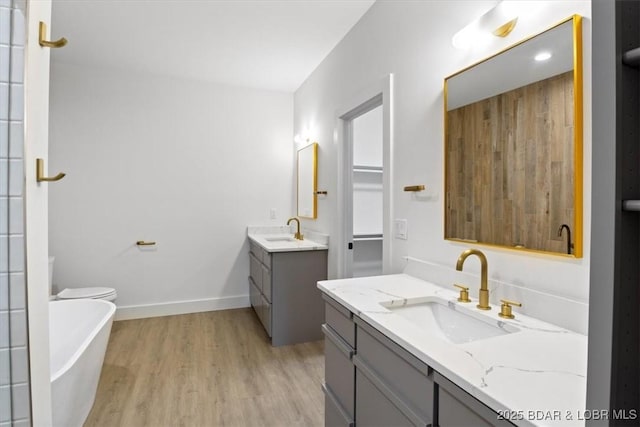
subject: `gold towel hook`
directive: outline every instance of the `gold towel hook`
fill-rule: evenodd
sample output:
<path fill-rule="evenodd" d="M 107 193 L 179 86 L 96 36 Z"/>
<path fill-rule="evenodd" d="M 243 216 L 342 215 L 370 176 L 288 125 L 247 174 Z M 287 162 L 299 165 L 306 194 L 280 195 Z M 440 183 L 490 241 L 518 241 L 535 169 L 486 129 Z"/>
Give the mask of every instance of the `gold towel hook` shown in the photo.
<path fill-rule="evenodd" d="M 48 182 L 59 181 L 67 175 L 64 173 L 59 173 L 53 177 L 44 177 L 44 160 L 40 158 L 36 158 L 36 178 L 37 182 Z"/>
<path fill-rule="evenodd" d="M 39 27 L 39 42 L 40 46 L 44 47 L 53 48 L 59 48 L 64 47 L 67 43 L 67 39 L 63 37 L 55 41 L 49 41 L 44 39 L 48 36 L 46 35 L 47 29 L 46 24 L 40 20 Z"/>

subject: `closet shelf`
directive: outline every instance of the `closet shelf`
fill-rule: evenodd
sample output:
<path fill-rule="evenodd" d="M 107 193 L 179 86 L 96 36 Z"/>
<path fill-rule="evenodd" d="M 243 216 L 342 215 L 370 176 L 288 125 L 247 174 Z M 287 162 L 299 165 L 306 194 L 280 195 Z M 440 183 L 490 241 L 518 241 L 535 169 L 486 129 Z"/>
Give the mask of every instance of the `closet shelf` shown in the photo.
<path fill-rule="evenodd" d="M 640 200 L 626 200 L 622 202 L 622 210 L 625 211 L 633 211 L 640 212 Z"/>
<path fill-rule="evenodd" d="M 354 165 L 353 167 L 353 171 L 355 172 L 376 173 L 383 173 L 383 167 L 379 166 L 370 166 L 358 165 Z"/>
<path fill-rule="evenodd" d="M 623 54 L 622 59 L 623 63 L 629 66 L 637 68 L 640 68 L 640 47 L 636 48 L 628 51 Z"/>
<path fill-rule="evenodd" d="M 353 240 L 354 242 L 361 241 L 382 241 L 383 239 L 383 234 L 361 234 L 355 235 L 354 233 Z"/>

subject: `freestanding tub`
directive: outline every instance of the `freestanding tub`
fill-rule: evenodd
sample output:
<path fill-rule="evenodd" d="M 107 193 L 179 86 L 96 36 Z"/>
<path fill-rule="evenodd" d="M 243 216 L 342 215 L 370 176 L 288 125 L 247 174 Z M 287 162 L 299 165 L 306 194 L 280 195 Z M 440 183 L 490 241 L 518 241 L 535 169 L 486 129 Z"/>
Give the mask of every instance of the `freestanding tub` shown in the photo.
<path fill-rule="evenodd" d="M 53 426 L 68 427 L 82 426 L 93 405 L 116 307 L 112 302 L 94 299 L 50 301 L 50 354 Z"/>

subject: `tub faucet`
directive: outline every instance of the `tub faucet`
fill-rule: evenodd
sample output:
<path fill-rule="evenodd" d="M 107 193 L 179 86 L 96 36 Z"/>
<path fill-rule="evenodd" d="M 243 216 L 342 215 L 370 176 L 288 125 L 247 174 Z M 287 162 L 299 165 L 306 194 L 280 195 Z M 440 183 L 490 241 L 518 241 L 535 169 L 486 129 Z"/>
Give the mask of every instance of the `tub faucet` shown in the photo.
<path fill-rule="evenodd" d="M 303 236 L 300 231 L 300 222 L 298 218 L 294 217 L 292 217 L 287 221 L 287 225 L 291 225 L 289 224 L 293 221 L 296 221 L 297 225 L 297 231 L 294 236 L 296 238 L 294 239 L 303 240 Z"/>
<path fill-rule="evenodd" d="M 471 255 L 475 255 L 480 259 L 481 267 L 481 284 L 479 292 L 479 302 L 476 308 L 483 310 L 490 310 L 491 308 L 489 304 L 488 275 L 488 264 L 486 256 L 480 251 L 476 249 L 466 249 L 459 257 L 457 261 L 456 268 L 457 271 L 462 271 L 465 260 Z"/>
<path fill-rule="evenodd" d="M 567 233 L 567 254 L 571 254 L 572 246 L 573 246 L 571 238 L 571 231 L 570 227 L 566 224 L 562 224 L 559 229 L 558 232 L 558 237 L 562 237 L 563 231 L 566 227 Z"/>

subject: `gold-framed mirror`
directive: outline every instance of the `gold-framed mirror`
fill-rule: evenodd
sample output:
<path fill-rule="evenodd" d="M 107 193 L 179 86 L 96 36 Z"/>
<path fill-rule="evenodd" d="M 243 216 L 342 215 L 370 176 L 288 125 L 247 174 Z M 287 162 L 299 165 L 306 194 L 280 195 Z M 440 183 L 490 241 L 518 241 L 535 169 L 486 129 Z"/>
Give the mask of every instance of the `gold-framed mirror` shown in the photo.
<path fill-rule="evenodd" d="M 548 29 L 446 78 L 444 83 L 445 117 L 445 239 L 576 257 L 582 257 L 582 131 L 582 39 L 581 16 L 574 15 Z"/>
<path fill-rule="evenodd" d="M 297 155 L 297 216 L 302 218 L 317 219 L 317 159 L 318 143 L 314 142 L 298 150 Z"/>

